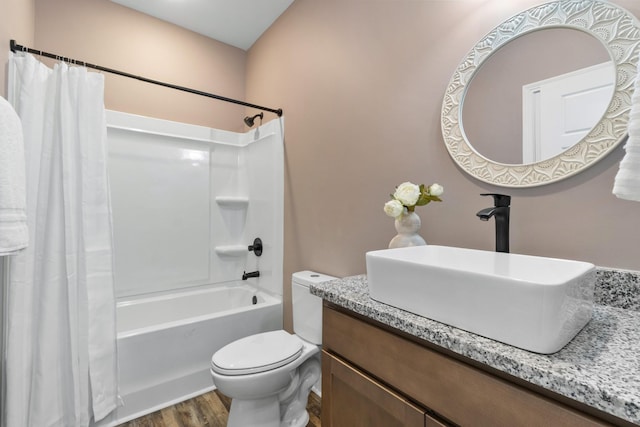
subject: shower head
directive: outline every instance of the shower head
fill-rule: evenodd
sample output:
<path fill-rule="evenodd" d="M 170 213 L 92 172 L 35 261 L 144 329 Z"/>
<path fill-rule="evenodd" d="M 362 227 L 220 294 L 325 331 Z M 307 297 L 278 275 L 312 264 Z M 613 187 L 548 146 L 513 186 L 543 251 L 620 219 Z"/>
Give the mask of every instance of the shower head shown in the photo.
<path fill-rule="evenodd" d="M 261 111 L 261 113 L 255 115 L 251 117 L 247 116 L 244 118 L 244 122 L 248 127 L 252 127 L 254 125 L 255 119 L 259 117 L 262 124 L 262 120 L 264 115 Z"/>

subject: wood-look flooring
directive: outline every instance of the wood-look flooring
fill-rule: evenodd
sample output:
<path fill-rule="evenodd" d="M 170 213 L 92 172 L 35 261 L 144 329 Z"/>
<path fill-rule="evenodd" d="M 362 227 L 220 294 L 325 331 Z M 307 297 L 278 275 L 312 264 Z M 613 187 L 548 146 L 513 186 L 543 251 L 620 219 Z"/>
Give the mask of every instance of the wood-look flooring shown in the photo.
<path fill-rule="evenodd" d="M 216 390 L 191 399 L 120 425 L 120 427 L 226 427 L 231 400 Z M 320 398 L 314 393 L 310 393 L 307 409 L 310 417 L 307 427 L 321 427 L 320 420 Z"/>

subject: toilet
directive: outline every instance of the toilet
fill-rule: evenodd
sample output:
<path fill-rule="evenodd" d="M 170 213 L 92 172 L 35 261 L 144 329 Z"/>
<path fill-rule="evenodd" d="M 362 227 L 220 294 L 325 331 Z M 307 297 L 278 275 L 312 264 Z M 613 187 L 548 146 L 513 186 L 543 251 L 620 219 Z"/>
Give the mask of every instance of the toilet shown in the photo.
<path fill-rule="evenodd" d="M 211 362 L 211 372 L 215 386 L 224 394 L 232 399 L 227 427 L 305 427 L 309 419 L 306 407 L 311 387 L 319 387 L 321 374 L 320 361 L 320 349 L 322 334 L 322 299 L 309 293 L 309 284 L 327 281 L 336 278 L 308 270 L 292 274 L 292 298 L 294 335 L 282 330 L 256 334 L 234 341 L 217 351 L 213 356 Z"/>

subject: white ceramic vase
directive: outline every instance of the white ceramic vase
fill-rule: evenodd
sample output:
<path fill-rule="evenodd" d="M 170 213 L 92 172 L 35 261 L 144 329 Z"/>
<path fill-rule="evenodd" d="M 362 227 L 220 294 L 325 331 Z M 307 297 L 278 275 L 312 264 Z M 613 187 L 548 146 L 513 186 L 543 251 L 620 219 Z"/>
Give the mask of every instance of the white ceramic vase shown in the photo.
<path fill-rule="evenodd" d="M 414 212 L 409 212 L 396 218 L 394 225 L 398 234 L 391 240 L 388 247 L 391 248 L 396 248 L 414 246 L 427 245 L 426 241 L 417 233 L 421 226 L 421 221 L 419 216 Z"/>

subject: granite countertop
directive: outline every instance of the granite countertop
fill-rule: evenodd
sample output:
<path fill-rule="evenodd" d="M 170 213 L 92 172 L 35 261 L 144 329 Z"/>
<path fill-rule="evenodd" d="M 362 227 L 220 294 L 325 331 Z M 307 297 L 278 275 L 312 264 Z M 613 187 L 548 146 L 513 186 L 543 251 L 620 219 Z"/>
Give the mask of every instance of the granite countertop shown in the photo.
<path fill-rule="evenodd" d="M 640 425 L 640 312 L 635 305 L 629 303 L 628 293 L 624 295 L 622 307 L 614 305 L 615 295 L 623 286 L 609 286 L 611 282 L 596 284 L 596 302 L 592 319 L 572 341 L 560 351 L 550 355 L 544 355 L 526 351 L 416 315 L 370 299 L 366 276 L 361 275 L 311 285 L 310 292 L 332 303 L 506 373 L 633 423 Z M 599 281 L 609 278 L 609 272 L 599 272 Z M 632 290 L 637 291 L 638 281 L 635 277 Z"/>

